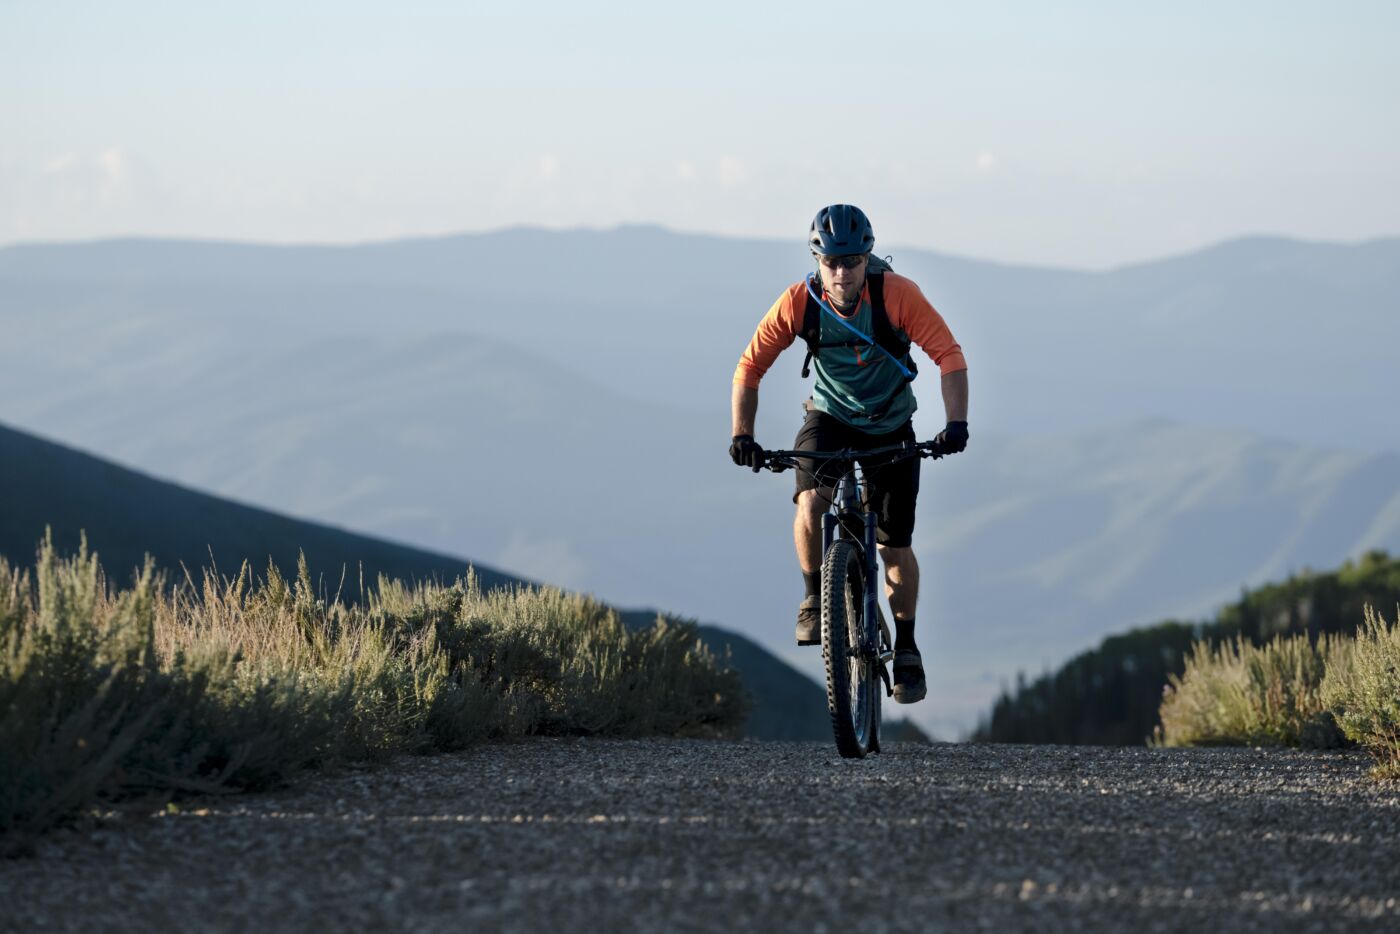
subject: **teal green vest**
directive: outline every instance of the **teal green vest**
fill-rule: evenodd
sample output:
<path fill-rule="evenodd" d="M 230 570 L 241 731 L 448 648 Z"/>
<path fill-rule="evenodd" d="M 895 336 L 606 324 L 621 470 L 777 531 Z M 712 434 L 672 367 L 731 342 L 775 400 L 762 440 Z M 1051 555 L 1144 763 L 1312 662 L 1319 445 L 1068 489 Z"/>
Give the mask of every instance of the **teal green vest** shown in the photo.
<path fill-rule="evenodd" d="M 809 407 L 833 416 L 854 427 L 873 434 L 884 434 L 900 428 L 912 417 L 917 405 L 911 386 L 891 359 L 877 347 L 853 347 L 833 346 L 824 348 L 811 362 L 816 379 Z M 821 341 L 839 342 L 849 338 L 850 333 L 823 311 L 821 317 Z M 868 299 L 863 298 L 858 311 L 846 321 L 865 334 L 873 333 L 873 312 Z"/>

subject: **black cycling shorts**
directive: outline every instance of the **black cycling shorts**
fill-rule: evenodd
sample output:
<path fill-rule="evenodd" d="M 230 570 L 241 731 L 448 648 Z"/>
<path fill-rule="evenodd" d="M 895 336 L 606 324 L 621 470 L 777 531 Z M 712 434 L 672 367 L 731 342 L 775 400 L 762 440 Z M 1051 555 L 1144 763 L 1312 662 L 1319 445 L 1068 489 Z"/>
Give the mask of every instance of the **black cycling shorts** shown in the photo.
<path fill-rule="evenodd" d="M 910 547 L 915 521 L 915 508 L 919 486 L 920 458 L 910 457 L 891 464 L 862 465 L 866 482 L 865 509 L 877 514 L 877 543 L 891 547 Z M 809 410 L 793 444 L 795 450 L 832 451 L 844 449 L 867 450 L 916 439 L 911 421 L 893 432 L 873 435 L 855 428 L 824 412 Z M 798 459 L 803 466 L 796 470 L 796 488 L 794 503 L 801 492 L 821 488 L 830 496 L 841 472 L 840 465 L 830 462 L 817 463 Z"/>

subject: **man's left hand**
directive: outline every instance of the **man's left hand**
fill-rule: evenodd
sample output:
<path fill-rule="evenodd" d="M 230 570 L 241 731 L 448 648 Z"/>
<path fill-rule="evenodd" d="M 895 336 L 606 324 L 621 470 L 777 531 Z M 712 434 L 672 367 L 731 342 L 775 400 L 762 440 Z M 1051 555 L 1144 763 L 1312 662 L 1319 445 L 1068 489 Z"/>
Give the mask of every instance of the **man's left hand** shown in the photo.
<path fill-rule="evenodd" d="M 959 453 L 965 450 L 969 439 L 967 421 L 949 421 L 945 429 L 936 436 L 935 441 L 945 453 Z"/>

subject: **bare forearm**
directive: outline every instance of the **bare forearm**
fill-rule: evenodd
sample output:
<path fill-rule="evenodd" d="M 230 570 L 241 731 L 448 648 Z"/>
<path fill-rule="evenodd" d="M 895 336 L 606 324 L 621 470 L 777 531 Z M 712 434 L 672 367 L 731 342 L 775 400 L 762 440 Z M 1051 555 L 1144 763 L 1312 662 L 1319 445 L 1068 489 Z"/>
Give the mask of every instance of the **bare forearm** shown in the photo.
<path fill-rule="evenodd" d="M 746 435 L 753 436 L 758 404 L 758 390 L 737 383 L 733 385 L 732 404 L 732 436 Z"/>
<path fill-rule="evenodd" d="M 941 376 L 941 389 L 945 408 L 947 421 L 967 421 L 969 388 L 966 370 L 958 370 Z"/>

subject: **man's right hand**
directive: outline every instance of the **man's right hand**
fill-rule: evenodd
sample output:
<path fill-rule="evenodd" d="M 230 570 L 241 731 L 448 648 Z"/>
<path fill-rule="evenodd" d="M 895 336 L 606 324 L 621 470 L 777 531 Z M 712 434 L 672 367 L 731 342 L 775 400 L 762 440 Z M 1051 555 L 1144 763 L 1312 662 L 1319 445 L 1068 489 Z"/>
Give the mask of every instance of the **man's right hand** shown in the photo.
<path fill-rule="evenodd" d="M 755 472 L 760 471 L 764 463 L 764 452 L 761 446 L 756 443 L 751 435 L 735 435 L 732 440 L 729 451 L 732 459 L 736 465 L 749 467 Z"/>

